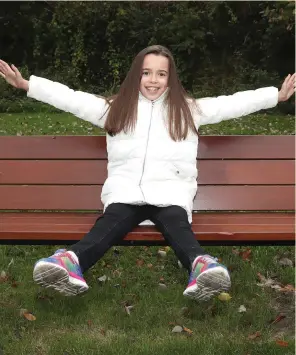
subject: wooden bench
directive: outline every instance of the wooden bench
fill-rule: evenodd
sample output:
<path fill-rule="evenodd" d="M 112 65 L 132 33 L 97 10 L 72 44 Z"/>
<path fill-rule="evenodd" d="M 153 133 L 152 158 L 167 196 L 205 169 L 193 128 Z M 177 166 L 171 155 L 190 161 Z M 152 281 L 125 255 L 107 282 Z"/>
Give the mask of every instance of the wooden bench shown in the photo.
<path fill-rule="evenodd" d="M 0 136 L 0 244 L 70 244 L 80 239 L 91 227 L 102 210 L 100 198 L 101 189 L 107 174 L 106 145 L 105 136 Z M 294 136 L 201 136 L 199 148 L 199 190 L 194 202 L 193 231 L 202 244 L 222 245 L 257 244 L 293 244 L 295 237 L 295 186 L 295 143 Z M 154 227 L 140 226 L 127 235 L 122 244 L 134 244 L 147 245 L 164 243 L 162 236 Z"/>

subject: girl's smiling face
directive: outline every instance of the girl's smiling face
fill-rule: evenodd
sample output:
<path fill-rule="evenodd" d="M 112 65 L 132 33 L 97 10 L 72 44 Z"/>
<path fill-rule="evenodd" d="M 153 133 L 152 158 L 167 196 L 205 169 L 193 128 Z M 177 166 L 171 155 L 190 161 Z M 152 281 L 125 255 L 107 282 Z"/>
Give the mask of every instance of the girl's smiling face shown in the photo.
<path fill-rule="evenodd" d="M 142 69 L 142 75 L 140 83 L 140 91 L 144 97 L 152 101 L 158 98 L 164 93 L 168 86 L 169 68 L 169 62 L 168 58 L 162 55 L 148 54 L 144 58 Z"/>

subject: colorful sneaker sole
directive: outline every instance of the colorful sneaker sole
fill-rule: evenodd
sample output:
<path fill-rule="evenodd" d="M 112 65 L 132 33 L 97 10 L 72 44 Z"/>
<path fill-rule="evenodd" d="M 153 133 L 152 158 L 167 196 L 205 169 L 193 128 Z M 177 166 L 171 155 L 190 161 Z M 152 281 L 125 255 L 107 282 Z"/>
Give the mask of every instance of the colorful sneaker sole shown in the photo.
<path fill-rule="evenodd" d="M 194 285 L 187 287 L 183 294 L 184 296 L 200 301 L 206 301 L 214 296 L 223 292 L 228 291 L 231 286 L 231 282 L 227 271 L 224 267 L 217 266 L 217 267 L 207 270 L 203 272 L 198 276 Z"/>
<path fill-rule="evenodd" d="M 44 261 L 40 261 L 35 265 L 33 273 L 33 278 L 36 283 L 42 286 L 47 288 L 51 288 L 57 291 L 66 296 L 74 296 L 84 292 L 88 290 L 88 285 L 84 282 L 75 278 L 71 277 L 67 271 L 60 265 L 49 262 Z"/>

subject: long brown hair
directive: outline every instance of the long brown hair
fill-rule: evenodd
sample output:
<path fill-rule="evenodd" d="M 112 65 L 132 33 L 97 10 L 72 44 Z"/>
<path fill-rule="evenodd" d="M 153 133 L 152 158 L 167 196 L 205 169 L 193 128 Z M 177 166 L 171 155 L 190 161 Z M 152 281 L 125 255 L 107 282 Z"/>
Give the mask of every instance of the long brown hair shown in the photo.
<path fill-rule="evenodd" d="M 105 124 L 105 130 L 111 135 L 115 135 L 122 131 L 126 133 L 133 131 L 136 125 L 137 117 L 137 110 L 139 95 L 139 89 L 142 73 L 142 68 L 144 57 L 149 54 L 161 55 L 169 59 L 169 72 L 168 85 L 169 89 L 165 101 L 168 108 L 168 130 L 171 137 L 174 141 L 179 141 L 186 138 L 189 129 L 198 134 L 195 127 L 191 111 L 189 106 L 188 99 L 191 99 L 193 105 L 196 101 L 187 94 L 180 81 L 177 74 L 175 62 L 171 53 L 167 48 L 159 45 L 154 45 L 144 49 L 136 56 L 126 77 L 121 86 L 117 95 L 107 98 L 110 105 L 110 109 Z"/>

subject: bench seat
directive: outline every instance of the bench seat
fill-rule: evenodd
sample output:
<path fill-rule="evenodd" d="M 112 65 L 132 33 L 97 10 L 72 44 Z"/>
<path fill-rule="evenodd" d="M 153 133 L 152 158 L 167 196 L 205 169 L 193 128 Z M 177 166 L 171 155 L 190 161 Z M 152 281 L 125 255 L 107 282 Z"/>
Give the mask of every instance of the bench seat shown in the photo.
<path fill-rule="evenodd" d="M 0 136 L 0 244 L 70 244 L 80 239 L 88 232 L 103 209 L 100 199 L 101 190 L 107 174 L 106 140 L 104 136 L 36 136 L 18 137 Z M 198 240 L 207 245 L 272 244 L 295 244 L 295 136 L 201 136 L 199 144 L 199 151 L 197 163 L 199 170 L 199 188 L 194 203 L 194 210 L 192 228 Z M 160 233 L 152 226 L 139 226 L 127 235 L 121 244 L 148 245 L 165 243 Z"/>

